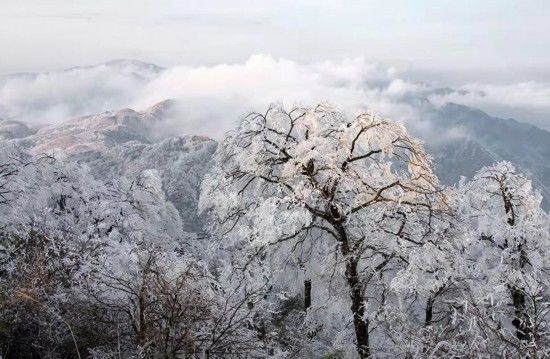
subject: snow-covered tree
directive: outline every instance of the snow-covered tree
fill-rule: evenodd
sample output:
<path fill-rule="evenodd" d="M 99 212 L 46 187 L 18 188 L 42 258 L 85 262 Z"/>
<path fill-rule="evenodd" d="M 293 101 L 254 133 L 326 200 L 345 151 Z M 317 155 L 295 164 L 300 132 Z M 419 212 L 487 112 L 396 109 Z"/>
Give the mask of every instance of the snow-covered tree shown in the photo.
<path fill-rule="evenodd" d="M 194 257 L 191 250 L 195 236 L 183 232 L 180 214 L 166 198 L 158 171 L 145 169 L 132 179 L 120 177 L 104 182 L 93 178 L 86 167 L 48 155 L 32 156 L 14 147 L 4 146 L 0 153 L 0 185 L 2 196 L 0 203 L 0 355 L 53 357 L 88 354 L 94 357 L 154 357 L 173 358 L 195 356 L 224 357 L 228 355 L 243 355 L 257 351 L 260 347 L 255 331 L 248 329 L 250 312 L 247 301 L 236 303 L 212 276 L 202 262 Z"/>
<path fill-rule="evenodd" d="M 280 106 L 272 106 L 264 113 L 252 113 L 243 120 L 237 130 L 220 143 L 215 158 L 214 170 L 205 178 L 201 203 L 202 211 L 211 210 L 214 233 L 218 234 L 223 247 L 238 251 L 243 268 L 249 268 L 250 262 L 268 263 L 274 276 L 291 262 L 294 268 L 303 267 L 312 272 L 323 271 L 323 282 L 311 285 L 329 290 L 331 277 L 340 274 L 344 280 L 353 326 L 357 353 L 363 358 L 371 356 L 370 334 L 373 329 L 369 325 L 378 311 L 376 303 L 384 303 L 377 297 L 383 271 L 396 272 L 407 263 L 410 252 L 433 239 L 438 214 L 446 209 L 444 198 L 439 192 L 436 176 L 432 172 L 431 161 L 419 142 L 408 134 L 402 125 L 370 113 L 363 113 L 350 117 L 327 105 L 319 105 L 309 108 L 297 108 L 287 111 Z M 255 280 L 263 279 L 256 274 Z"/>
<path fill-rule="evenodd" d="M 468 302 L 468 319 L 477 326 L 481 345 L 478 351 L 486 350 L 497 356 L 540 357 L 548 355 L 548 315 L 550 308 L 549 276 L 550 264 L 550 222 L 548 216 L 540 207 L 542 198 L 539 193 L 533 190 L 530 179 L 520 173 L 509 162 L 500 162 L 492 166 L 481 169 L 470 182 L 463 181 L 459 187 L 460 196 L 456 204 L 462 214 L 470 237 L 470 242 L 463 258 L 469 291 L 464 294 L 464 301 Z"/>
<path fill-rule="evenodd" d="M 1 349 L 9 348 L 9 355 L 26 355 L 30 353 L 47 356 L 57 350 L 74 353 L 75 346 L 69 321 L 71 316 L 71 288 L 76 282 L 77 274 L 86 258 L 97 249 L 101 236 L 101 230 L 93 225 L 94 214 L 99 216 L 97 202 L 102 193 L 94 180 L 86 176 L 86 170 L 63 163 L 48 155 L 31 156 L 16 148 L 7 145 L 2 147 L 0 162 L 6 164 L 5 168 L 10 168 L 11 175 L 3 181 L 4 199 L 0 206 L 0 290 L 3 294 L 0 300 L 0 325 L 7 327 L 0 344 Z"/>

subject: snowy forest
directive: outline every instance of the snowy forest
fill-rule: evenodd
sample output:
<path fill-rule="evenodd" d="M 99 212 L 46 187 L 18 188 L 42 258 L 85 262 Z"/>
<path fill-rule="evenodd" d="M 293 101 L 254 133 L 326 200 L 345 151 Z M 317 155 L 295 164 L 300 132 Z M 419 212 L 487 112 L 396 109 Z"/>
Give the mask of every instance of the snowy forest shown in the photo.
<path fill-rule="evenodd" d="M 113 148 L 123 160 L 110 162 L 103 158 L 76 158 L 61 151 L 31 150 L 26 142 L 0 139 L 0 358 L 333 358 L 542 358 L 550 356 L 550 218 L 542 205 L 543 197 L 527 176 L 508 161 L 495 162 L 453 185 L 442 184 L 435 173 L 432 157 L 403 124 L 373 112 L 349 113 L 329 104 L 289 107 L 276 104 L 243 117 L 220 142 L 194 137 L 167 139 L 157 145 L 156 154 L 135 143 Z M 196 146 L 185 160 L 174 160 L 172 154 L 183 146 Z"/>

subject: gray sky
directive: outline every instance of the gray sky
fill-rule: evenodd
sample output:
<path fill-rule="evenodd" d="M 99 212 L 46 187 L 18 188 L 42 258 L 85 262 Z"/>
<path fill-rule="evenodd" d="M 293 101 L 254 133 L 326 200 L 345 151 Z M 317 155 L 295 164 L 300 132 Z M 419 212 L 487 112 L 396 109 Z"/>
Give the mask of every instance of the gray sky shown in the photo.
<path fill-rule="evenodd" d="M 206 0 L 194 1 L 144 0 L 0 0 L 0 47 L 2 51 L 0 73 L 53 70 L 72 66 L 97 63 L 117 58 L 132 58 L 168 66 L 179 64 L 200 65 L 242 62 L 254 54 L 262 53 L 304 62 L 360 57 L 373 61 L 431 72 L 454 70 L 473 77 L 476 71 L 496 74 L 496 78 L 519 76 L 523 80 L 534 80 L 549 73 L 550 55 L 550 0 L 410 0 L 282 1 Z"/>

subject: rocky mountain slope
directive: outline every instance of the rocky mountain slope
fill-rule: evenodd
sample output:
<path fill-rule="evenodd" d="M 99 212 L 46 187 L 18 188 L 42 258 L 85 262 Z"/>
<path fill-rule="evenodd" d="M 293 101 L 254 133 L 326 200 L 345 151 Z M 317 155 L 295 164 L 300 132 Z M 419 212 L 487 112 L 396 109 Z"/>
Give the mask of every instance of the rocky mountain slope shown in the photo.
<path fill-rule="evenodd" d="M 550 194 L 550 132 L 528 124 L 519 122 L 513 119 L 502 119 L 490 116 L 482 111 L 465 106 L 451 103 L 433 111 L 433 119 L 442 132 L 459 128 L 463 135 L 454 140 L 444 141 L 436 141 L 432 139 L 425 139 L 429 150 L 435 160 L 437 173 L 442 181 L 449 184 L 455 183 L 462 176 L 470 177 L 481 167 L 498 161 L 505 160 L 512 162 L 517 168 L 531 177 L 535 187 L 541 191 L 545 199 L 544 206 L 548 209 Z"/>
<path fill-rule="evenodd" d="M 0 136 L 33 154 L 49 153 L 88 165 L 92 174 L 96 177 L 108 180 L 116 176 L 125 175 L 132 179 L 145 169 L 155 169 L 160 173 L 167 196 L 180 212 L 186 232 L 195 232 L 202 228 L 196 210 L 201 180 L 208 168 L 208 163 L 216 147 L 216 142 L 208 138 L 197 136 L 182 136 L 166 138 L 159 138 L 156 134 L 155 128 L 170 109 L 171 101 L 165 101 L 139 113 L 129 109 L 76 118 L 56 126 L 43 127 L 34 132 L 23 124 L 12 121 L 0 121 Z"/>

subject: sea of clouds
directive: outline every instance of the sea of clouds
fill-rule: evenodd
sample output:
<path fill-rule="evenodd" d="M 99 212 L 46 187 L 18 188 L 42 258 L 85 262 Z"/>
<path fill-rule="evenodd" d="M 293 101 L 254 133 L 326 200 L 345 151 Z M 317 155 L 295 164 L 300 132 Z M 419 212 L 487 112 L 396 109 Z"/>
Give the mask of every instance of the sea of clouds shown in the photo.
<path fill-rule="evenodd" d="M 0 76 L 0 118 L 22 121 L 32 126 L 60 123 L 70 118 L 125 108 L 141 110 L 167 99 L 177 99 L 177 115 L 167 121 L 165 125 L 182 134 L 198 134 L 219 138 L 234 125 L 237 120 L 248 112 L 265 109 L 270 103 L 281 102 L 288 106 L 310 104 L 325 101 L 336 105 L 346 111 L 353 112 L 367 108 L 403 122 L 415 132 L 430 133 L 431 123 L 425 112 L 426 105 L 439 107 L 450 101 L 482 109 L 492 115 L 507 118 L 512 117 L 550 130 L 550 83 L 530 82 L 503 84 L 468 83 L 450 88 L 436 88 L 427 83 L 410 80 L 407 71 L 368 62 L 362 59 L 304 64 L 286 59 L 278 59 L 265 55 L 254 55 L 243 63 L 208 66 L 177 66 L 166 69 L 135 61 L 115 61 L 95 66 L 80 67 L 54 72 L 32 74 L 26 73 Z"/>

